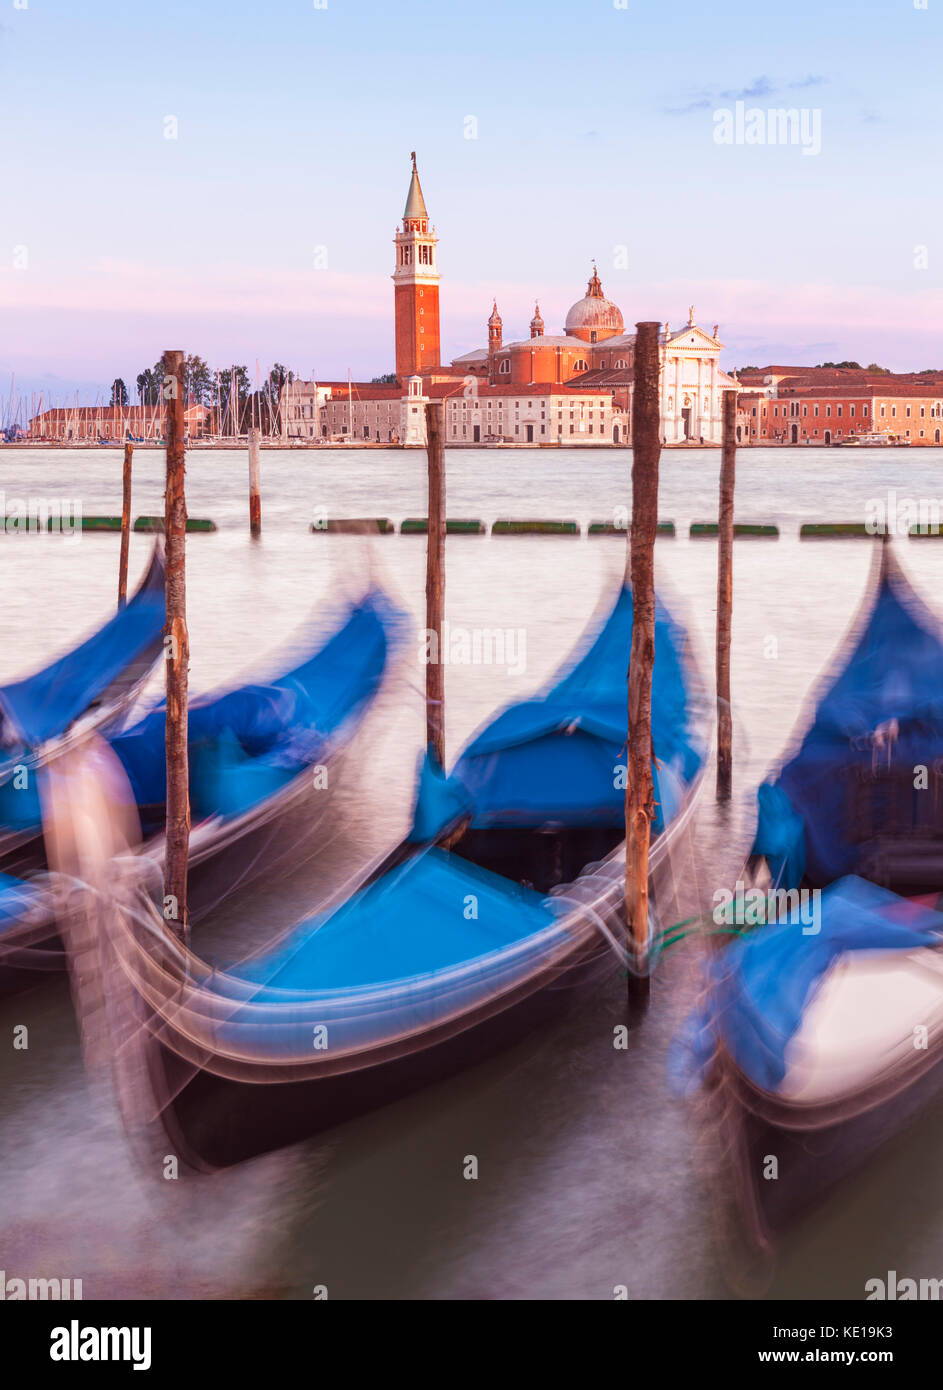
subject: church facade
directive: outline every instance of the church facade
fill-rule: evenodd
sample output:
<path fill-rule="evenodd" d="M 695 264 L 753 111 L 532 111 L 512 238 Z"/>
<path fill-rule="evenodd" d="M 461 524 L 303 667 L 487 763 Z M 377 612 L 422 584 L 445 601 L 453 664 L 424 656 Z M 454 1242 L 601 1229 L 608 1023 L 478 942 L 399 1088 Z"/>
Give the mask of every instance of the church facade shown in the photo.
<path fill-rule="evenodd" d="M 477 444 L 559 445 L 582 444 L 630 445 L 635 335 L 626 332 L 622 310 L 606 296 L 595 264 L 584 295 L 569 308 L 561 334 L 548 333 L 538 303 L 526 338 L 505 342 L 503 322 L 496 301 L 487 320 L 485 345 L 442 364 L 439 298 L 438 239 L 425 203 L 414 153 L 406 205 L 394 238 L 394 312 L 396 384 L 336 383 L 329 387 L 299 381 L 283 394 L 282 437 L 328 441 L 352 439 L 411 447 L 424 444 L 424 402 L 434 399 L 445 400 L 448 445 Z M 721 343 L 717 324 L 710 333 L 697 325 L 692 307 L 685 325 L 674 329 L 666 322 L 661 334 L 660 392 L 663 442 L 667 445 L 721 444 L 724 391 L 737 390 L 737 383 L 720 368 Z"/>

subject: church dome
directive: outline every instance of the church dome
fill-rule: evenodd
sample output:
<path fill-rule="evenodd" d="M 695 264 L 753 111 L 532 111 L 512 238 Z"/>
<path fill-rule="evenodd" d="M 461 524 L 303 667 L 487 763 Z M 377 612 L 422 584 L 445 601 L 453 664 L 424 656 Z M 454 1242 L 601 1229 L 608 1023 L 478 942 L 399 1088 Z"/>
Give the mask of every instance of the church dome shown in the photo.
<path fill-rule="evenodd" d="M 604 297 L 598 273 L 594 264 L 593 274 L 588 284 L 586 295 L 571 307 L 566 318 L 565 333 L 587 341 L 602 341 L 606 338 L 624 333 L 624 322 L 622 314 L 616 305 Z"/>

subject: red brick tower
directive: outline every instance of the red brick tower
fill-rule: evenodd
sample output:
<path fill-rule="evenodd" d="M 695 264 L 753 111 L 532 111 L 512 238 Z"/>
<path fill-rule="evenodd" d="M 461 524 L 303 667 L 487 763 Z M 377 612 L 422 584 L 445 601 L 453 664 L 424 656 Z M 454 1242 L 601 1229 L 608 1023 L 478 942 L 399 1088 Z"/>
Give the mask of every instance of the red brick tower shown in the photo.
<path fill-rule="evenodd" d="M 412 157 L 412 175 L 400 232 L 395 235 L 396 265 L 394 273 L 396 374 L 401 382 L 409 376 L 427 372 L 440 365 L 439 278 L 436 259 L 437 238 L 430 224 L 419 181 L 414 151 Z"/>

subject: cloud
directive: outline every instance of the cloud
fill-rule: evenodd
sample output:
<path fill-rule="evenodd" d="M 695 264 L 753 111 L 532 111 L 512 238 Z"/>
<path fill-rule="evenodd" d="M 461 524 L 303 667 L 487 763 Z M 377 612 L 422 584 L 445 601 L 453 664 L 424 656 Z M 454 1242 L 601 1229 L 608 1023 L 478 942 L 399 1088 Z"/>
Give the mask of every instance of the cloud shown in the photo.
<path fill-rule="evenodd" d="M 772 95 L 776 89 L 769 79 L 761 75 L 753 80 L 751 84 L 743 89 L 722 91 L 719 95 L 726 100 L 744 100 L 758 98 Z"/>
<path fill-rule="evenodd" d="M 715 98 L 708 93 L 693 99 L 684 106 L 663 108 L 662 114 L 673 115 L 683 115 L 692 113 L 700 110 L 709 109 L 715 105 Z"/>
<path fill-rule="evenodd" d="M 757 76 L 747 85 L 739 89 L 715 90 L 703 90 L 683 105 L 662 107 L 662 115 L 685 115 L 716 107 L 722 101 L 754 100 L 774 96 L 779 90 L 803 90 L 827 84 L 828 78 L 817 74 L 808 74 L 802 77 L 783 83 L 774 83 L 765 75 Z"/>

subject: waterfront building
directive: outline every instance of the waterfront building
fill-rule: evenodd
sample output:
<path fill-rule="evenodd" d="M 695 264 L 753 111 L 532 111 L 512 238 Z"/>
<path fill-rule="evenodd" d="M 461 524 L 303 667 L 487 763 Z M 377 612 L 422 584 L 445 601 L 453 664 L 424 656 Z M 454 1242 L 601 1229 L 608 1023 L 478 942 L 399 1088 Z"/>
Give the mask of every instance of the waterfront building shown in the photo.
<path fill-rule="evenodd" d="M 943 373 L 895 374 L 858 369 L 773 367 L 739 373 L 741 391 L 738 402 L 737 441 L 744 445 L 832 445 L 866 434 L 881 434 L 914 446 L 940 446 L 943 441 Z"/>
<path fill-rule="evenodd" d="M 77 406 L 45 409 L 29 421 L 29 438 L 38 441 L 77 442 L 121 442 L 127 439 L 146 442 L 160 440 L 163 436 L 165 407 L 148 405 L 121 406 Z M 194 404 L 185 408 L 185 425 L 188 436 L 195 439 L 206 433 L 211 416 L 210 408 Z"/>

